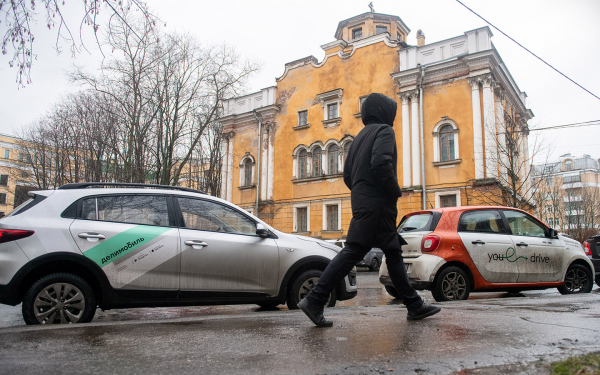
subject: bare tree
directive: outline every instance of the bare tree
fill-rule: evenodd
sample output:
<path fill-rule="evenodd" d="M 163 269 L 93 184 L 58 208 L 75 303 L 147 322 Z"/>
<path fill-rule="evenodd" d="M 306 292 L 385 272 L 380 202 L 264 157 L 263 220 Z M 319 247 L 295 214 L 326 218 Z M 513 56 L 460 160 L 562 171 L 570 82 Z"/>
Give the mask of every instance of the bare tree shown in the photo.
<path fill-rule="evenodd" d="M 532 166 L 535 159 L 547 158 L 546 148 L 542 143 L 539 137 L 535 136 L 533 143 L 529 141 L 530 130 L 525 122 L 520 120 L 518 115 L 505 111 L 503 115 L 503 122 L 496 131 L 485 138 L 493 141 L 493 145 L 485 145 L 494 151 L 490 153 L 491 157 L 486 160 L 486 170 L 492 177 L 482 180 L 473 180 L 475 199 L 483 204 L 490 205 L 500 205 L 529 210 L 536 206 L 536 192 L 546 176 L 546 172 L 536 176 L 535 170 Z"/>
<path fill-rule="evenodd" d="M 140 0 L 80 0 L 80 10 L 81 18 L 77 20 L 66 19 L 64 11 L 67 7 L 64 1 L 48 0 L 0 0 L 0 17 L 3 16 L 6 31 L 2 40 L 2 54 L 7 55 L 12 49 L 12 54 L 9 61 L 9 66 L 17 69 L 16 81 L 20 87 L 31 82 L 31 69 L 37 57 L 34 51 L 34 39 L 33 26 L 38 15 L 42 16 L 49 30 L 56 30 L 56 41 L 54 47 L 58 54 L 62 52 L 63 43 L 67 45 L 72 57 L 86 48 L 83 42 L 82 31 L 85 27 L 91 29 L 95 36 L 98 47 L 102 51 L 97 35 L 100 28 L 99 16 L 103 10 L 107 10 L 107 16 L 121 18 L 122 14 L 134 7 L 154 26 L 159 20 L 147 10 L 147 6 Z M 73 31 L 79 29 L 79 42 Z M 107 33 L 111 33 L 110 23 L 108 23 Z"/>

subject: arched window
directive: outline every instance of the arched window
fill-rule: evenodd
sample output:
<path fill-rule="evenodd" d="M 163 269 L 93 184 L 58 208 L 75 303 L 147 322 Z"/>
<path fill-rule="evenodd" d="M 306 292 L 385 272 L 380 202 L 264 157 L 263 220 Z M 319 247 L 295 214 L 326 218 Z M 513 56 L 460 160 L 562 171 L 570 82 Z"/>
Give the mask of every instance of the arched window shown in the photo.
<path fill-rule="evenodd" d="M 312 155 L 313 171 L 313 177 L 318 177 L 322 176 L 322 150 L 320 147 L 316 147 L 313 151 Z"/>
<path fill-rule="evenodd" d="M 449 125 L 444 125 L 440 130 L 440 161 L 446 161 L 455 160 L 454 132 L 453 126 Z"/>
<path fill-rule="evenodd" d="M 248 159 L 247 159 L 244 164 L 244 186 L 248 186 L 252 185 L 252 160 Z"/>
<path fill-rule="evenodd" d="M 301 150 L 298 155 L 298 178 L 301 179 L 307 178 L 307 160 L 308 156 L 306 150 Z"/>
<path fill-rule="evenodd" d="M 351 144 L 353 143 L 350 141 L 345 143 L 343 148 L 344 150 L 344 161 L 347 158 Z"/>
<path fill-rule="evenodd" d="M 565 163 L 565 169 L 566 171 L 570 171 L 573 170 L 573 162 L 571 160 L 567 160 Z"/>
<path fill-rule="evenodd" d="M 332 175 L 335 174 L 339 173 L 339 147 L 335 144 L 333 144 L 329 146 L 328 151 L 328 174 Z"/>

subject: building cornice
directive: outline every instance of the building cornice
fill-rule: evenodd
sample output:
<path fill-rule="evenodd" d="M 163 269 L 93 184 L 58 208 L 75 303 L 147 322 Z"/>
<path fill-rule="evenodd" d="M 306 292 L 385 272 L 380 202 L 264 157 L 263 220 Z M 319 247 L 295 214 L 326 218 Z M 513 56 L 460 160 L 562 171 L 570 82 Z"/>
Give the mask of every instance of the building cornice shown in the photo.
<path fill-rule="evenodd" d="M 230 126 L 235 124 L 239 124 L 252 121 L 256 121 L 253 110 L 245 113 L 231 115 L 220 118 L 219 120 L 223 126 Z M 257 114 L 261 115 L 263 117 L 273 116 L 279 111 L 280 105 L 275 104 L 267 106 L 258 108 L 255 110 Z"/>

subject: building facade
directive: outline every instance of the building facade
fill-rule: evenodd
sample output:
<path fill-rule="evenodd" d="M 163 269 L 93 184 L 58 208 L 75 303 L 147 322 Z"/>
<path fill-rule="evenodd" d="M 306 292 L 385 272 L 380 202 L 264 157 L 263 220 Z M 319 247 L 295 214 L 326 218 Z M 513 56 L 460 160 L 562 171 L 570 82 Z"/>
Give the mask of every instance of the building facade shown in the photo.
<path fill-rule="evenodd" d="M 0 218 L 9 213 L 16 207 L 28 199 L 27 193 L 34 189 L 33 178 L 33 169 L 32 171 L 30 156 L 22 151 L 18 144 L 19 139 L 8 135 L 0 135 Z"/>
<path fill-rule="evenodd" d="M 321 46 L 326 56 L 320 61 L 311 56 L 285 64 L 285 70 L 274 86 L 249 95 L 228 100 L 225 104 L 226 116 L 221 120 L 223 125 L 222 161 L 222 197 L 258 215 L 280 230 L 324 238 L 344 238 L 351 218 L 350 193 L 342 179 L 343 164 L 350 144 L 363 126 L 360 115 L 362 100 L 372 92 L 382 93 L 398 101 L 398 111 L 394 125 L 398 149 L 398 179 L 404 195 L 399 201 L 399 218 L 407 213 L 424 208 L 464 205 L 488 204 L 486 198 L 505 194 L 502 177 L 508 175 L 506 158 L 501 151 L 511 147 L 522 163 L 527 163 L 527 121 L 534 115 L 525 106 L 526 95 L 519 90 L 491 41 L 492 33 L 487 27 L 469 31 L 459 36 L 427 45 L 422 30 L 417 31 L 417 47 L 405 43 L 410 30 L 399 17 L 375 13 L 366 13 L 340 22 L 335 33 L 335 40 Z M 509 125 L 523 135 L 517 142 L 506 140 Z M 523 185 L 528 184 L 523 173 Z"/>
<path fill-rule="evenodd" d="M 533 166 L 534 172 L 533 176 L 536 187 L 535 197 L 537 205 L 536 212 L 537 216 L 551 227 L 555 228 L 560 231 L 570 232 L 585 229 L 592 229 L 591 234 L 597 234 L 597 230 L 600 226 L 600 159 L 592 158 L 589 154 L 578 157 L 569 154 L 565 154 L 560 156 L 558 161 Z"/>

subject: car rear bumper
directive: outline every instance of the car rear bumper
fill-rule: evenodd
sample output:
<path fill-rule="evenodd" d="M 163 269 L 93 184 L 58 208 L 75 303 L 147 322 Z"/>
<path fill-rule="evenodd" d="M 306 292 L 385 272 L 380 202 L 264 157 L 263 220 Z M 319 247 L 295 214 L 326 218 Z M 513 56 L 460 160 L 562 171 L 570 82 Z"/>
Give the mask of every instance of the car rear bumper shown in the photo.
<path fill-rule="evenodd" d="M 431 289 L 430 288 L 437 272 L 446 262 L 443 258 L 436 256 L 427 254 L 423 254 L 418 257 L 412 258 L 404 258 L 405 267 L 407 268 L 407 274 L 412 286 L 417 290 Z M 380 269 L 379 280 L 383 285 L 393 286 L 388 271 L 386 262 L 383 262 Z"/>

